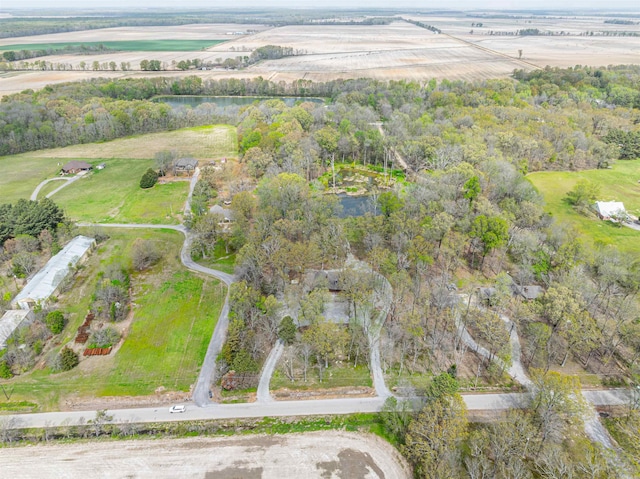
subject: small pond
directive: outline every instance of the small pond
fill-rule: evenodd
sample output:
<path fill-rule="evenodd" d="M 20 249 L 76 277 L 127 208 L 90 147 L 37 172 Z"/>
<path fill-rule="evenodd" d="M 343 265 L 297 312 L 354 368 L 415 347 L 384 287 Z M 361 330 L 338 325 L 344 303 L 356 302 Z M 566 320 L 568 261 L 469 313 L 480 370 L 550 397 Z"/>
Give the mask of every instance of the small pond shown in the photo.
<path fill-rule="evenodd" d="M 264 101 L 272 99 L 282 100 L 289 107 L 294 106 L 296 102 L 301 101 L 311 102 L 320 104 L 324 104 L 324 99 L 320 98 L 286 97 L 265 97 L 243 96 L 158 96 L 153 99 L 153 101 L 166 103 L 173 108 L 184 106 L 196 107 L 201 104 L 208 103 L 216 104 L 219 107 L 223 108 L 231 106 L 244 106 L 249 105 L 256 101 Z"/>
<path fill-rule="evenodd" d="M 344 194 L 337 195 L 342 206 L 342 211 L 339 216 L 342 218 L 363 216 L 368 212 L 373 213 L 371 201 L 372 203 L 371 197 L 367 195 L 361 196 L 351 196 Z M 378 210 L 377 214 L 379 214 Z"/>

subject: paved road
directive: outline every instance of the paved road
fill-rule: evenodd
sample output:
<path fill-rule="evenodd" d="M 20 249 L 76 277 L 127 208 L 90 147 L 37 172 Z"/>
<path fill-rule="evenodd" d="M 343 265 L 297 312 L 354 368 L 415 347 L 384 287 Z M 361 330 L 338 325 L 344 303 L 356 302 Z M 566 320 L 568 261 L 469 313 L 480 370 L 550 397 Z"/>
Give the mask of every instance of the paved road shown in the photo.
<path fill-rule="evenodd" d="M 185 217 L 191 213 L 191 205 L 193 192 L 196 184 L 199 178 L 200 172 L 200 168 L 196 167 L 190 181 L 189 191 L 187 199 L 185 203 L 184 212 Z"/>
<path fill-rule="evenodd" d="M 361 412 L 378 412 L 384 404 L 385 398 L 355 398 L 297 401 L 278 401 L 237 404 L 214 404 L 204 408 L 197 407 L 187 404 L 186 413 L 169 414 L 169 404 L 165 407 L 109 410 L 109 415 L 113 415 L 115 423 L 138 422 L 177 421 L 269 417 L 321 415 L 336 414 L 349 414 Z M 0 421 L 9 421 L 9 427 L 19 428 L 32 427 L 48 427 L 75 424 L 95 418 L 96 411 L 73 411 L 0 416 Z M 469 410 L 477 410 L 498 411 L 513 408 L 522 408 L 527 406 L 530 397 L 528 393 L 513 394 L 464 394 L 463 398 Z M 593 398 L 601 405 L 609 404 L 614 405 L 626 404 L 630 396 L 629 390 L 609 390 L 607 391 L 585 391 L 586 397 Z"/>
<path fill-rule="evenodd" d="M 264 364 L 257 391 L 257 402 L 271 402 L 273 399 L 270 394 L 269 389 L 270 381 L 278 361 L 284 350 L 284 343 L 282 340 L 278 339 L 274 347 L 273 347 Z"/>

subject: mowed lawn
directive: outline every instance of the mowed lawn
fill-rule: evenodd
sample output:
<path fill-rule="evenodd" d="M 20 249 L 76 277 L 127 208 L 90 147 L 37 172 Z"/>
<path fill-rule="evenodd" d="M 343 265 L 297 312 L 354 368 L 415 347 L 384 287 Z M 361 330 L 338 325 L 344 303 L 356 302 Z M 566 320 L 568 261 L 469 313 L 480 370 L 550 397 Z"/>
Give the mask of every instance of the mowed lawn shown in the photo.
<path fill-rule="evenodd" d="M 640 160 L 626 161 L 620 160 L 614 165 L 613 169 L 591 170 L 576 172 L 537 172 L 531 174 L 527 177 L 544 196 L 546 203 L 546 210 L 552 214 L 558 223 L 564 223 L 572 225 L 581 233 L 597 242 L 616 245 L 623 251 L 640 254 L 640 232 L 624 227 L 619 227 L 610 222 L 597 220 L 595 216 L 589 217 L 578 214 L 565 200 L 566 193 L 572 189 L 579 180 L 584 179 L 600 185 L 600 201 L 622 201 L 629 213 L 638 216 L 640 212 Z"/>
<path fill-rule="evenodd" d="M 168 52 L 173 51 L 180 52 L 199 51 L 225 42 L 225 40 L 131 40 L 129 41 L 113 41 L 91 42 L 68 42 L 46 43 L 1 45 L 0 46 L 0 51 L 43 50 L 53 49 L 60 50 L 70 47 L 99 47 L 101 44 L 104 48 L 116 51 L 127 51 Z"/>
<path fill-rule="evenodd" d="M 101 396 L 136 395 L 152 394 L 159 386 L 170 390 L 187 391 L 196 379 L 225 297 L 226 289 L 221 283 L 211 278 L 201 277 L 186 271 L 179 262 L 179 253 L 183 240 L 182 234 L 169 230 L 129 230 L 110 228 L 100 228 L 111 237 L 99 245 L 79 270 L 71 290 L 59 297 L 57 307 L 65 313 L 69 322 L 56 344 L 45 352 L 45 360 L 32 372 L 2 383 L 14 390 L 12 401 L 26 400 L 37 403 L 40 410 L 53 410 L 63 408 L 77 400 Z M 133 274 L 131 282 L 133 290 L 134 317 L 123 342 L 115 354 L 101 357 L 83 358 L 79 366 L 69 372 L 53 373 L 46 365 L 65 344 L 72 344 L 78 327 L 82 324 L 98 280 L 98 273 L 113 262 L 130 268 L 132 244 L 139 238 L 154 241 L 163 251 L 163 259 L 148 271 Z M 94 228 L 82 228 L 81 233 L 89 235 L 96 233 Z"/>
<path fill-rule="evenodd" d="M 65 214 L 74 221 L 80 221 L 106 223 L 133 223 L 178 224 L 177 215 L 182 212 L 188 194 L 189 182 L 183 181 L 157 185 L 148 189 L 141 189 L 139 185 L 140 179 L 144 172 L 154 164 L 151 160 L 123 159 L 110 159 L 102 161 L 91 160 L 92 163 L 105 162 L 106 168 L 102 170 L 94 170 L 85 177 L 68 186 L 51 197 L 57 204 L 64 208 Z"/>

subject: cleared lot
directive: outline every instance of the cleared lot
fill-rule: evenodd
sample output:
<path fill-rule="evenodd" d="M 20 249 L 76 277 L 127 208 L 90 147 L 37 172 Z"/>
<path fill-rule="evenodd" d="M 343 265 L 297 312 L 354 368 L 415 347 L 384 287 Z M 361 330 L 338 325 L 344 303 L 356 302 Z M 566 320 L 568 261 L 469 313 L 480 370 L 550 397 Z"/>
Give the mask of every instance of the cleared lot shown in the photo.
<path fill-rule="evenodd" d="M 134 478 L 138 477 L 171 478 L 180 477 L 230 479 L 270 479 L 329 478 L 339 477 L 353 479 L 402 479 L 411 477 L 405 462 L 391 445 L 372 435 L 330 431 L 276 436 L 250 436 L 227 438 L 200 438 L 123 441 L 104 443 L 82 443 L 0 449 L 0 460 L 4 477 L 21 478 L 97 477 L 104 478 Z"/>

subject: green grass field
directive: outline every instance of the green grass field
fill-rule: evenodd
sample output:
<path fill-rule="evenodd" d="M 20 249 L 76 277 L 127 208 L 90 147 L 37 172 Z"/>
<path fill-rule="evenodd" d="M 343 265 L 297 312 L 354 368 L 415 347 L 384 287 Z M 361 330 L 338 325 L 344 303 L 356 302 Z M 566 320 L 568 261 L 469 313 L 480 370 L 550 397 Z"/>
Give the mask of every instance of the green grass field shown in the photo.
<path fill-rule="evenodd" d="M 0 46 L 0 51 L 18 51 L 25 50 L 29 51 L 40 50 L 63 50 L 68 47 L 98 47 L 101 45 L 107 49 L 117 51 L 143 51 L 148 52 L 171 51 L 180 52 L 199 51 L 209 47 L 223 43 L 227 40 L 133 40 L 129 41 L 78 42 L 43 43 L 31 44 L 20 44 L 4 45 Z"/>
<path fill-rule="evenodd" d="M 24 156 L 31 158 L 54 158 L 62 162 L 66 160 L 82 158 L 86 159 L 121 158 L 152 159 L 157 152 L 165 150 L 175 150 L 182 156 L 189 156 L 205 160 L 223 157 L 237 157 L 238 152 L 236 128 L 228 125 L 212 125 L 150 134 L 132 136 L 113 140 L 107 142 L 82 144 L 47 150 L 42 150 L 19 156 L 17 158 Z M 3 161 L 13 157 L 0 158 L 0 173 Z"/>
<path fill-rule="evenodd" d="M 74 221 L 131 223 L 178 224 L 177 214 L 181 213 L 188 193 L 188 181 L 183 181 L 156 185 L 149 189 L 141 189 L 139 185 L 140 177 L 154 163 L 150 160 L 116 159 L 114 160 L 103 160 L 107 167 L 103 170 L 94 170 L 86 176 L 52 196 L 53 200 L 64 209 L 66 215 Z M 102 162 L 98 160 L 92 163 Z"/>
<path fill-rule="evenodd" d="M 623 251 L 640 254 L 640 232 L 624 227 L 619 227 L 609 221 L 601 221 L 593 217 L 584 216 L 578 213 L 565 200 L 566 193 L 572 189 L 579 180 L 585 179 L 600 185 L 601 201 L 622 201 L 629 213 L 638 216 L 640 211 L 640 160 L 626 161 L 621 160 L 616 163 L 613 169 L 591 170 L 576 172 L 537 172 L 531 174 L 527 177 L 532 183 L 544 196 L 546 203 L 546 211 L 552 214 L 558 223 L 572 225 L 582 234 L 596 242 L 607 244 L 615 244 Z"/>
<path fill-rule="evenodd" d="M 51 198 L 63 207 L 70 218 L 78 221 L 177 223 L 176 215 L 181 212 L 188 192 L 187 182 L 170 183 L 145 190 L 139 189 L 139 180 L 146 169 L 153 166 L 153 157 L 157 151 L 175 150 L 184 156 L 193 156 L 204 161 L 216 158 L 237 156 L 237 140 L 235 128 L 227 125 L 214 125 L 124 138 L 102 143 L 76 145 L 63 148 L 36 151 L 19 155 L 0 157 L 0 202 L 14 202 L 21 198 L 28 199 L 38 184 L 45 179 L 56 177 L 61 166 L 72 159 L 82 159 L 94 165 L 105 162 L 108 168 L 94 172 L 57 193 Z M 51 182 L 44 187 L 39 194 L 40 199 L 63 183 Z"/>
<path fill-rule="evenodd" d="M 39 183 L 45 179 L 55 177 L 60 170 L 59 161 L 53 158 L 40 157 L 36 158 L 28 154 L 11 156 L 0 157 L 0 203 L 14 202 L 21 198 L 28 199 Z"/>
<path fill-rule="evenodd" d="M 26 401 L 38 403 L 40 410 L 54 410 L 78 399 L 116 395 L 151 395 L 160 385 L 169 390 L 188 391 L 190 385 L 195 381 L 226 294 L 224 286 L 213 279 L 202 278 L 184 270 L 178 259 L 183 238 L 181 234 L 168 230 L 125 230 L 104 228 L 103 231 L 110 235 L 110 239 L 100 245 L 82 266 L 71 289 L 58 299 L 58 306 L 69 317 L 69 323 L 61 335 L 58 343 L 45 354 L 46 359 L 53 357 L 67 342 L 72 341 L 91 303 L 91 298 L 97 282 L 97 273 L 110 263 L 130 264 L 131 248 L 136 238 L 153 239 L 165 250 L 162 261 L 147 272 L 134 274 L 132 278 L 135 315 L 122 346 L 116 353 L 105 357 L 84 359 L 78 367 L 68 372 L 53 374 L 44 362 L 31 373 L 3 382 L 8 388 L 15 387 L 11 402 Z M 83 234 L 92 234 L 94 229 L 84 229 Z"/>

